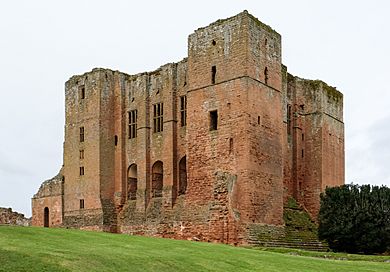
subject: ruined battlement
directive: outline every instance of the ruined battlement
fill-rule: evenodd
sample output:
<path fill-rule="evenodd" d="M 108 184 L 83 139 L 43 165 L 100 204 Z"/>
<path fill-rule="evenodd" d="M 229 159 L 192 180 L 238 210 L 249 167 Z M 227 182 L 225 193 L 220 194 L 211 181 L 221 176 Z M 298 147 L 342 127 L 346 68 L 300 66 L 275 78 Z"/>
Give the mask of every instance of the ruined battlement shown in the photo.
<path fill-rule="evenodd" d="M 245 11 L 237 15 L 195 30 L 188 38 L 188 56 L 179 62 L 166 64 L 153 71 L 132 75 L 108 69 L 96 68 L 89 72 L 70 78 L 65 85 L 65 122 L 64 165 L 60 175 L 44 183 L 32 200 L 34 226 L 62 226 L 134 234 L 239 244 L 247 244 L 262 226 L 284 228 L 283 205 L 289 197 L 294 197 L 314 218 L 319 211 L 319 194 L 327 186 L 344 184 L 344 134 L 342 94 L 322 81 L 301 79 L 288 73 L 287 67 L 282 64 L 281 35 Z"/>

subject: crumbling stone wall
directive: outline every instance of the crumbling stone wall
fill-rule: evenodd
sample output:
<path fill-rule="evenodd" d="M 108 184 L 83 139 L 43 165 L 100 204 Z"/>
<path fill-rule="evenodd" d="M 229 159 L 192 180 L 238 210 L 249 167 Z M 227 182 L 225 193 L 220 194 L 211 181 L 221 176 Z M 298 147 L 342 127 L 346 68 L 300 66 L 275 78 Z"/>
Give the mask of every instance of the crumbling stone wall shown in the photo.
<path fill-rule="evenodd" d="M 281 62 L 281 35 L 245 11 L 235 16 L 217 21 L 192 33 L 188 39 L 188 57 L 177 63 L 166 64 L 154 71 L 131 75 L 107 69 L 95 69 L 82 75 L 74 76 L 66 82 L 65 93 L 66 118 L 62 183 L 52 181 L 45 185 L 33 199 L 33 224 L 42 225 L 42 212 L 46 204 L 50 210 L 58 210 L 60 200 L 63 208 L 54 217 L 55 225 L 125 233 L 236 244 L 247 243 L 258 229 L 274 228 L 278 230 L 283 228 L 283 204 L 293 195 L 314 217 L 318 211 L 320 191 L 327 187 L 344 183 L 344 128 L 342 120 L 342 95 L 338 91 L 322 82 L 301 79 L 290 74 Z M 45 187 L 63 188 L 63 192 Z"/>
<path fill-rule="evenodd" d="M 61 226 L 63 219 L 63 179 L 62 168 L 58 175 L 53 178 L 42 183 L 37 193 L 33 196 L 32 201 L 32 225 L 37 226 L 45 226 L 45 221 L 47 227 L 56 226 Z"/>
<path fill-rule="evenodd" d="M 12 211 L 12 208 L 4 208 L 0 207 L 0 225 L 8 225 L 25 226 L 29 226 L 31 223 L 31 218 L 25 218 L 24 214 Z"/>

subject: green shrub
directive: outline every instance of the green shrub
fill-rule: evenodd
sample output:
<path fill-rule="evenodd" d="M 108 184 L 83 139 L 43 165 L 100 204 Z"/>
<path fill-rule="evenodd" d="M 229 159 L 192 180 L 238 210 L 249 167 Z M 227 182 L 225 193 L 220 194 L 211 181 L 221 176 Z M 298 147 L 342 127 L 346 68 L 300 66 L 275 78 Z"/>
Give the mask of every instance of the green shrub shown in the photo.
<path fill-rule="evenodd" d="M 321 205 L 319 215 L 319 238 L 327 241 L 330 248 L 336 251 L 342 251 L 352 253 L 363 253 L 367 254 L 382 253 L 390 248 L 390 189 L 384 186 L 379 187 L 377 186 L 364 185 L 360 186 L 356 185 L 344 185 L 339 187 L 327 188 L 325 193 L 321 194 Z"/>

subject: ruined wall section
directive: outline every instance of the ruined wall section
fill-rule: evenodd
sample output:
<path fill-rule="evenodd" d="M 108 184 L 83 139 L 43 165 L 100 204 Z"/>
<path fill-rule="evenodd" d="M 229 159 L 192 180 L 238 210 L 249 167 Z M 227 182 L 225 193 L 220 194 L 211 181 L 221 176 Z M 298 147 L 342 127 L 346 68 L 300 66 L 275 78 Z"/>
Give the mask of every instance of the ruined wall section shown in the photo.
<path fill-rule="evenodd" d="M 61 169 L 60 173 L 51 179 L 46 181 L 42 183 L 37 193 L 33 196 L 32 201 L 32 220 L 31 224 L 34 226 L 44 226 L 45 214 L 45 208 L 49 209 L 48 210 L 48 225 L 51 227 L 56 227 L 61 226 L 63 218 L 63 175 Z"/>
<path fill-rule="evenodd" d="M 248 222 L 277 225 L 282 225 L 283 187 L 283 168 L 282 103 L 281 50 L 281 39 L 280 35 L 267 26 L 261 23 L 254 17 L 248 15 L 249 35 L 248 58 L 249 76 L 246 88 L 248 95 L 246 110 L 249 118 L 247 129 L 249 148 L 249 164 L 245 185 L 241 185 L 243 190 L 240 196 L 240 205 L 247 203 L 245 210 L 250 214 Z M 259 71 L 267 70 L 266 75 L 262 73 L 253 73 Z"/>
<path fill-rule="evenodd" d="M 23 214 L 16 212 L 12 211 L 12 208 L 4 208 L 0 207 L 0 225 L 6 225 L 25 226 L 30 226 L 31 222 L 31 218 L 25 218 Z"/>
<path fill-rule="evenodd" d="M 298 201 L 304 205 L 315 219 L 319 210 L 319 196 L 326 186 L 332 186 L 344 184 L 344 156 L 342 155 L 344 151 L 344 126 L 342 120 L 342 95 L 338 91 L 321 81 L 310 80 L 306 80 L 295 77 L 294 82 L 296 88 L 296 92 L 294 102 L 294 117 L 295 135 L 294 148 L 297 156 L 293 156 L 294 171 L 296 171 L 296 177 L 295 181 Z M 299 127 L 301 132 L 296 131 Z"/>
<path fill-rule="evenodd" d="M 283 146 L 283 202 L 287 203 L 289 197 L 292 196 L 296 198 L 296 191 L 295 186 L 293 180 L 294 173 L 293 169 L 293 138 L 292 133 L 293 127 L 292 120 L 292 108 L 295 90 L 295 85 L 292 81 L 293 81 L 293 77 L 287 72 L 287 67 L 282 64 L 282 104 L 283 126 L 282 130 Z"/>
<path fill-rule="evenodd" d="M 102 208 L 100 196 L 100 176 L 101 172 L 100 137 L 100 113 L 101 105 L 100 101 L 101 91 L 101 81 L 105 79 L 105 71 L 102 69 L 94 69 L 93 71 L 79 76 L 75 76 L 66 82 L 65 91 L 65 131 L 64 154 L 64 225 L 67 226 L 97 229 L 102 229 L 103 220 L 102 215 Z M 84 208 L 80 207 L 82 199 L 84 202 Z M 84 167 L 82 174 L 81 167 Z"/>

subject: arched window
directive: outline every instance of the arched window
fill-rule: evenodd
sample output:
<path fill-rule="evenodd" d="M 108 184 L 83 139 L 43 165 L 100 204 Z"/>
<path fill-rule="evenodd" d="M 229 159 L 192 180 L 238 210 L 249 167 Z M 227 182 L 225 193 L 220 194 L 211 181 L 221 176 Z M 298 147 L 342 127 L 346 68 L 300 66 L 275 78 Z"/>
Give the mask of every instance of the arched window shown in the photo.
<path fill-rule="evenodd" d="M 160 161 L 156 161 L 158 162 L 155 162 L 152 168 L 152 197 L 162 197 L 163 183 L 163 163 Z"/>
<path fill-rule="evenodd" d="M 137 165 L 135 164 L 133 164 L 129 166 L 128 170 L 128 174 L 127 193 L 127 199 L 130 200 L 134 200 L 136 199 L 137 187 Z"/>
<path fill-rule="evenodd" d="M 268 78 L 269 80 L 268 72 L 268 68 L 266 67 L 264 71 L 264 74 L 265 84 L 268 84 Z"/>
<path fill-rule="evenodd" d="M 49 227 L 49 209 L 50 208 L 46 207 L 44 209 L 44 227 Z"/>
<path fill-rule="evenodd" d="M 178 195 L 181 195 L 186 193 L 187 185 L 187 173 L 186 166 L 187 168 L 186 161 L 186 156 L 185 156 L 180 160 L 179 165 L 179 188 Z"/>

